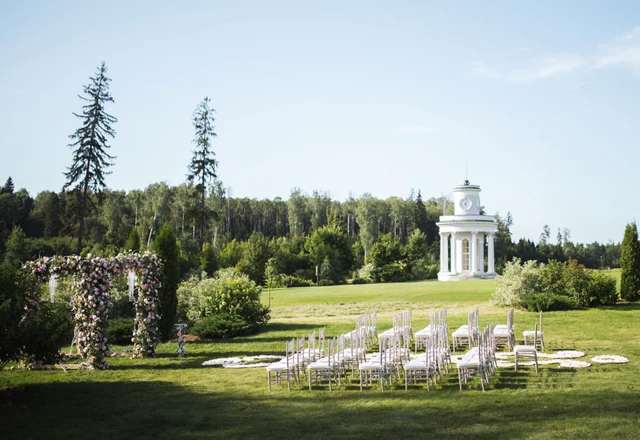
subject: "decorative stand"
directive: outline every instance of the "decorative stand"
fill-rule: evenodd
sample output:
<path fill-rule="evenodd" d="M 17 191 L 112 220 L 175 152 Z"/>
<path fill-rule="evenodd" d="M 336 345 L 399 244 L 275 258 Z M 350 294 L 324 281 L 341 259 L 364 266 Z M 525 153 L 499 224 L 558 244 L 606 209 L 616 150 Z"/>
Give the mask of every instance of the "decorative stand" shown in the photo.
<path fill-rule="evenodd" d="M 177 329 L 178 329 L 177 333 L 178 343 L 178 356 L 182 358 L 183 356 L 184 358 L 186 350 L 185 347 L 184 330 L 187 326 L 187 324 L 176 324 Z"/>

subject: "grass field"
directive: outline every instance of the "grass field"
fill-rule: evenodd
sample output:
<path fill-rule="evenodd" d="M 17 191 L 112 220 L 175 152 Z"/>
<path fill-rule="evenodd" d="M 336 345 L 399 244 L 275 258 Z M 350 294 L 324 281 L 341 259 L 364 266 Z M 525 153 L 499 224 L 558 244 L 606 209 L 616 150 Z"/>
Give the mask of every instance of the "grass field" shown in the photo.
<path fill-rule="evenodd" d="M 598 354 L 617 354 L 629 358 L 629 365 L 594 365 L 586 370 L 561 369 L 556 365 L 542 366 L 538 374 L 531 368 L 497 370 L 484 394 L 477 377 L 460 393 L 455 370 L 428 393 L 423 386 L 404 391 L 404 384 L 397 383 L 392 390 L 381 392 L 377 385 L 360 392 L 355 382 L 344 384 L 331 392 L 324 386 L 309 392 L 304 384 L 290 392 L 284 387 L 268 392 L 265 368 L 234 370 L 200 366 L 204 360 L 238 355 L 283 354 L 285 339 L 303 335 L 323 326 L 331 336 L 353 329 L 357 314 L 378 309 L 378 327 L 383 330 L 390 327 L 393 313 L 410 307 L 413 311 L 415 329 L 428 324 L 428 314 L 436 308 L 448 307 L 450 331 L 466 321 L 467 311 L 480 307 L 480 324 L 505 323 L 507 310 L 488 305 L 494 281 L 443 283 L 429 281 L 412 283 L 344 286 L 279 290 L 271 292 L 272 321 L 259 335 L 231 340 L 187 343 L 187 358 L 177 358 L 175 343 L 160 344 L 157 359 L 132 359 L 120 357 L 109 359 L 109 371 L 32 371 L 6 370 L 0 373 L 0 439 L 63 438 L 156 438 L 189 439 L 222 438 L 228 439 L 427 438 L 545 438 L 638 438 L 640 431 L 640 332 L 640 305 L 635 303 L 600 309 L 545 313 L 546 350 L 574 349 L 586 352 L 585 361 Z M 537 314 L 518 311 L 515 318 L 516 336 L 533 327 Z"/>

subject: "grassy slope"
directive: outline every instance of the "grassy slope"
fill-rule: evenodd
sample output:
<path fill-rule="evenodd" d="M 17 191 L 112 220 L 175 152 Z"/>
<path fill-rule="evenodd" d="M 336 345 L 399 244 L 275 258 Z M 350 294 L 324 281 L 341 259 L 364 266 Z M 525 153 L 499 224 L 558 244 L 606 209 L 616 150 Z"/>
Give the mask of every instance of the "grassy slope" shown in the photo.
<path fill-rule="evenodd" d="M 636 331 L 640 315 L 640 305 L 632 304 L 607 309 L 545 313 L 545 333 L 548 350 L 577 349 L 587 353 L 587 360 L 596 354 L 619 354 L 630 358 L 630 365 L 595 365 L 585 370 L 560 369 L 554 366 L 542 366 L 538 375 L 529 367 L 520 371 L 500 370 L 492 379 L 488 392 L 482 393 L 477 380 L 472 380 L 469 389 L 459 392 L 455 372 L 451 372 L 431 393 L 420 387 L 406 392 L 399 383 L 393 390 L 382 392 L 375 386 L 360 393 L 352 382 L 331 393 L 325 388 L 309 392 L 304 386 L 267 392 L 264 368 L 239 370 L 204 368 L 199 365 L 206 359 L 246 354 L 269 354 L 282 352 L 285 339 L 325 325 L 330 336 L 353 328 L 355 314 L 377 309 L 379 328 L 389 328 L 392 312 L 410 307 L 414 310 L 414 327 L 426 326 L 430 310 L 447 305 L 451 330 L 466 320 L 466 311 L 480 306 L 480 324 L 506 321 L 506 310 L 488 306 L 493 281 L 475 281 L 455 283 L 431 282 L 293 289 L 272 292 L 273 321 L 260 335 L 215 343 L 189 343 L 185 359 L 175 357 L 176 344 L 161 344 L 158 359 L 110 358 L 110 370 L 102 372 L 70 371 L 6 371 L 0 372 L 0 387 L 11 387 L 0 392 L 0 438 L 65 438 L 81 436 L 95 438 L 293 438 L 422 438 L 436 436 L 440 438 L 637 438 L 639 431 L 640 386 L 637 380 L 640 370 L 640 337 Z M 516 315 L 516 334 L 533 327 L 537 315 L 518 311 Z"/>

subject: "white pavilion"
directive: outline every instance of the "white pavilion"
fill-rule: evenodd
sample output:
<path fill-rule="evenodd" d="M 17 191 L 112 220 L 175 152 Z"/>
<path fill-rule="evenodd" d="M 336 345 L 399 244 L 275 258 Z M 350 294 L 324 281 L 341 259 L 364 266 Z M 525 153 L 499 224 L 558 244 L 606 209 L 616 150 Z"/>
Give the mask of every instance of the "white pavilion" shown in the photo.
<path fill-rule="evenodd" d="M 437 279 L 441 281 L 496 278 L 494 267 L 494 238 L 497 231 L 497 223 L 494 216 L 480 214 L 480 185 L 471 185 L 467 179 L 463 185 L 454 186 L 454 215 L 442 215 L 438 223 L 440 234 L 440 271 Z M 485 271 L 485 242 L 487 247 L 487 263 Z"/>

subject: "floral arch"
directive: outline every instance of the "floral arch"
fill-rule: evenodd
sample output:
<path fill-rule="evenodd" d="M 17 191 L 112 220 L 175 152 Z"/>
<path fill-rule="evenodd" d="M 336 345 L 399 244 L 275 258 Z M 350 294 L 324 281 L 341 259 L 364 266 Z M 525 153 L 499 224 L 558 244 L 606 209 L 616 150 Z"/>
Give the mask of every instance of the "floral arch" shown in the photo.
<path fill-rule="evenodd" d="M 107 369 L 106 357 L 109 356 L 110 346 L 106 336 L 111 302 L 109 292 L 113 276 L 129 273 L 131 282 L 129 290 L 133 293 L 132 287 L 137 284 L 137 295 L 133 298 L 136 311 L 132 341 L 134 345 L 133 357 L 154 357 L 157 344 L 159 340 L 159 301 L 158 290 L 160 286 L 159 271 L 161 261 L 156 254 L 146 252 L 142 254 L 134 253 L 122 253 L 114 257 L 109 258 L 86 256 L 46 257 L 27 263 L 27 267 L 36 276 L 36 280 L 40 284 L 59 277 L 73 276 L 73 306 L 74 320 L 77 331 L 77 348 L 91 368 Z"/>

